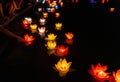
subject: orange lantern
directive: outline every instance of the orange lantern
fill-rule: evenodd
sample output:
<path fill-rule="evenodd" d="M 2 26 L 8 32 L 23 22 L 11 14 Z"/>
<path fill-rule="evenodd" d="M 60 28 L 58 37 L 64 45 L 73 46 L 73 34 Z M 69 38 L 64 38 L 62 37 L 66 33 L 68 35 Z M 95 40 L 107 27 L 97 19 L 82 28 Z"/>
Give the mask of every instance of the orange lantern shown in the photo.
<path fill-rule="evenodd" d="M 66 56 L 68 53 L 69 46 L 68 48 L 68 46 L 66 47 L 62 45 L 60 46 L 58 46 L 56 52 L 55 56 L 56 55 L 62 57 L 62 56 Z"/>
<path fill-rule="evenodd" d="M 114 12 L 115 10 L 115 8 L 113 6 L 111 9 L 110 7 L 110 12 Z"/>
<path fill-rule="evenodd" d="M 110 80 L 110 76 L 108 75 L 111 73 L 107 73 L 105 72 L 107 69 L 107 65 L 103 66 L 102 67 L 100 63 L 98 63 L 96 67 L 93 65 L 91 65 L 91 68 L 93 69 L 89 70 L 89 72 L 95 79 L 96 80 L 102 82 Z"/>
<path fill-rule="evenodd" d="M 60 6 L 63 7 L 63 2 L 60 2 Z"/>
<path fill-rule="evenodd" d="M 48 18 L 48 13 L 47 12 L 43 12 L 43 16 L 44 18 Z"/>
<path fill-rule="evenodd" d="M 60 17 L 60 13 L 58 12 L 56 12 L 55 15 L 56 18 L 59 18 Z"/>
<path fill-rule="evenodd" d="M 65 34 L 66 38 L 70 40 L 73 39 L 74 35 L 72 32 L 68 32 L 66 33 Z"/>
<path fill-rule="evenodd" d="M 113 82 L 120 82 L 120 69 L 118 69 L 116 73 L 113 71 L 113 76 L 115 81 Z"/>
<path fill-rule="evenodd" d="M 61 30 L 62 28 L 62 23 L 55 23 L 55 29 L 57 30 Z"/>
<path fill-rule="evenodd" d="M 56 65 L 55 63 L 55 67 L 58 72 L 59 72 L 59 76 L 62 77 L 66 76 L 66 74 L 70 71 L 70 67 L 72 63 L 73 62 L 67 62 L 65 58 L 64 59 L 60 58 L 60 59 L 57 63 Z"/>
<path fill-rule="evenodd" d="M 31 24 L 30 26 L 31 30 L 36 30 L 37 28 L 37 24 Z"/>
<path fill-rule="evenodd" d="M 50 12 L 55 12 L 55 8 L 50 8 Z"/>
<path fill-rule="evenodd" d="M 23 27 L 26 29 L 30 28 L 29 27 L 29 21 L 27 20 L 23 20 L 22 23 L 23 23 Z"/>
<path fill-rule="evenodd" d="M 27 33 L 25 36 L 24 34 L 24 40 L 26 44 L 27 45 L 28 45 L 32 44 L 35 38 L 33 36 L 29 36 Z"/>

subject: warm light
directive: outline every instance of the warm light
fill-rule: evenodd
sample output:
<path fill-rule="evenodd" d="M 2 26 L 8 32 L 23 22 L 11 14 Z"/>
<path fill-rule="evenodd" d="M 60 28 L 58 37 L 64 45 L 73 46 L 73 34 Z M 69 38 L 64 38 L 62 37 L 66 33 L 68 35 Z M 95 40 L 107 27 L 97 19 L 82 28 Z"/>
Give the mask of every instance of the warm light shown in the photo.
<path fill-rule="evenodd" d="M 41 37 L 41 38 L 45 36 L 46 28 L 47 27 L 40 27 L 42 28 L 38 28 L 39 34 Z"/>
<path fill-rule="evenodd" d="M 23 23 L 23 27 L 26 29 L 30 28 L 29 27 L 29 23 L 28 20 L 23 20 L 22 23 Z"/>
<path fill-rule="evenodd" d="M 66 33 L 65 34 L 66 38 L 70 40 L 73 39 L 74 35 L 72 32 L 68 32 Z"/>
<path fill-rule="evenodd" d="M 33 36 L 29 36 L 27 33 L 25 36 L 24 34 L 24 40 L 26 44 L 27 45 L 28 45 L 32 44 L 35 38 Z"/>
<path fill-rule="evenodd" d="M 48 13 L 47 12 L 43 12 L 43 16 L 44 18 L 48 18 Z"/>
<path fill-rule="evenodd" d="M 56 40 L 57 35 L 56 35 L 52 33 L 48 34 L 48 37 L 45 38 L 45 40 Z"/>
<path fill-rule="evenodd" d="M 72 62 L 68 62 L 68 64 L 65 58 L 63 59 L 59 58 L 61 59 L 56 63 L 58 64 L 55 64 L 55 68 L 59 71 L 59 75 L 62 77 L 66 75 L 67 73 L 68 72 L 69 72 L 71 64 L 72 64 Z"/>
<path fill-rule="evenodd" d="M 62 23 L 55 23 L 55 29 L 57 30 L 61 30 L 62 28 Z"/>
<path fill-rule="evenodd" d="M 113 71 L 113 76 L 116 82 L 120 82 L 120 69 L 118 69 L 116 73 Z"/>
<path fill-rule="evenodd" d="M 60 17 L 60 13 L 58 12 L 56 12 L 55 15 L 56 18 L 59 18 Z"/>
<path fill-rule="evenodd" d="M 63 7 L 63 2 L 60 2 L 60 6 Z"/>
<path fill-rule="evenodd" d="M 68 52 L 69 47 L 68 46 L 66 47 L 62 45 L 60 46 L 58 46 L 56 51 L 56 55 L 59 56 L 65 56 L 69 53 Z"/>
<path fill-rule="evenodd" d="M 37 28 L 37 24 L 31 24 L 30 27 L 32 30 L 36 30 Z"/>
<path fill-rule="evenodd" d="M 55 12 L 55 8 L 50 8 L 50 12 Z"/>
<path fill-rule="evenodd" d="M 91 64 L 91 68 L 93 69 L 89 70 L 89 72 L 96 80 L 101 81 L 105 81 L 110 79 L 110 78 L 109 74 L 111 73 L 108 73 L 104 72 L 107 70 L 107 65 L 103 66 L 102 67 L 100 63 L 98 63 L 96 67 L 92 65 Z"/>
<path fill-rule="evenodd" d="M 45 25 L 46 21 L 46 19 L 44 18 L 40 18 L 40 23 L 41 25 Z"/>
<path fill-rule="evenodd" d="M 56 45 L 56 41 L 47 41 L 47 44 L 44 46 L 47 46 L 47 49 L 50 50 L 56 49 L 57 43 Z"/>
<path fill-rule="evenodd" d="M 31 24 L 32 22 L 32 18 L 30 17 L 25 17 L 25 20 L 28 20 L 28 23 Z"/>
<path fill-rule="evenodd" d="M 110 8 L 110 12 L 114 12 L 115 8 L 111 7 L 113 8 Z"/>
<path fill-rule="evenodd" d="M 42 10 L 42 8 L 38 8 L 38 12 L 41 12 Z"/>

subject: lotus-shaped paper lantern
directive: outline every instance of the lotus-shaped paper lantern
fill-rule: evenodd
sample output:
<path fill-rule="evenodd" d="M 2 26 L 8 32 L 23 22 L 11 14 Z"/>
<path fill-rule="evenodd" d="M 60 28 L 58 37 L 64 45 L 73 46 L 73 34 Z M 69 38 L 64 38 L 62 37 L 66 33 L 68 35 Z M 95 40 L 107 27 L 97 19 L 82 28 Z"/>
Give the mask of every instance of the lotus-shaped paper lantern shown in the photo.
<path fill-rule="evenodd" d="M 107 65 L 103 66 L 102 67 L 100 63 L 98 63 L 96 67 L 93 65 L 91 65 L 91 68 L 93 69 L 89 70 L 89 72 L 96 80 L 101 82 L 108 81 L 110 78 L 109 74 L 111 73 L 106 73 L 107 68 L 108 70 Z"/>
<path fill-rule="evenodd" d="M 55 12 L 55 8 L 50 8 L 50 12 L 53 12 L 51 13 Z"/>
<path fill-rule="evenodd" d="M 66 47 L 63 45 L 59 45 L 61 46 L 57 46 L 56 54 L 55 55 L 59 56 L 63 57 L 61 56 L 66 56 L 68 53 L 69 47 L 68 46 Z"/>
<path fill-rule="evenodd" d="M 29 28 L 29 24 L 28 20 L 23 20 L 22 23 L 24 28 L 27 29 Z"/>
<path fill-rule="evenodd" d="M 36 30 L 37 28 L 37 24 L 31 24 L 30 26 L 31 30 Z"/>
<path fill-rule="evenodd" d="M 65 58 L 64 59 L 60 58 L 60 59 L 57 63 L 56 65 L 55 63 L 55 67 L 58 72 L 59 70 L 59 74 L 61 77 L 66 76 L 66 74 L 70 71 L 70 67 L 72 63 L 73 62 L 67 62 Z"/>
<path fill-rule="evenodd" d="M 117 72 L 114 72 L 113 70 L 113 76 L 115 81 L 113 82 L 120 82 L 120 69 L 118 69 Z"/>
<path fill-rule="evenodd" d="M 44 46 L 47 46 L 47 49 L 50 50 L 56 49 L 57 43 L 56 45 L 56 41 L 47 41 L 47 44 Z"/>
<path fill-rule="evenodd" d="M 46 40 L 56 40 L 57 35 L 53 34 L 55 33 L 51 33 L 47 35 L 49 36 L 44 39 Z"/>
<path fill-rule="evenodd" d="M 29 36 L 27 33 L 25 36 L 24 34 L 24 40 L 26 44 L 27 45 L 28 45 L 32 44 L 35 38 L 33 36 Z"/>
<path fill-rule="evenodd" d="M 69 33 L 65 33 L 66 38 L 70 40 L 73 39 L 74 35 L 72 32 L 67 32 Z"/>
<path fill-rule="evenodd" d="M 40 25 L 45 25 L 46 23 L 46 19 L 44 18 L 40 18 Z"/>
<path fill-rule="evenodd" d="M 48 13 L 47 12 L 43 12 L 43 16 L 44 18 L 48 18 Z"/>
<path fill-rule="evenodd" d="M 41 37 L 41 38 L 45 36 L 46 28 L 47 27 L 43 27 L 39 28 L 38 26 L 38 31 L 40 32 L 38 32 Z"/>
<path fill-rule="evenodd" d="M 57 30 L 61 30 L 62 28 L 62 23 L 58 22 L 60 23 L 55 23 L 55 29 Z"/>
<path fill-rule="evenodd" d="M 56 18 L 59 18 L 60 17 L 60 13 L 58 12 L 56 12 L 55 15 Z"/>
<path fill-rule="evenodd" d="M 31 24 L 32 22 L 32 18 L 30 17 L 25 17 L 25 20 L 28 20 L 28 23 Z"/>
<path fill-rule="evenodd" d="M 110 12 L 114 12 L 115 10 L 114 6 L 113 8 L 112 6 L 110 9 Z"/>

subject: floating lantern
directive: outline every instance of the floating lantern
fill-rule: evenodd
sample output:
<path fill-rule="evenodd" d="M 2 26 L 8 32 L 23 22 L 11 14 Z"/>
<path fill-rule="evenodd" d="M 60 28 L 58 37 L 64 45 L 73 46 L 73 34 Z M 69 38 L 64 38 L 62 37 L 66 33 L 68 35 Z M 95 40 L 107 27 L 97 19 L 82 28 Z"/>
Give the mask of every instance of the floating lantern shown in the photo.
<path fill-rule="evenodd" d="M 30 28 L 29 27 L 29 23 L 28 20 L 23 20 L 22 23 L 23 23 L 23 27 L 26 29 Z"/>
<path fill-rule="evenodd" d="M 93 69 L 89 70 L 89 73 L 93 76 L 95 80 L 102 82 L 110 80 L 110 76 L 108 75 L 111 73 L 108 73 L 104 72 L 108 69 L 107 66 L 108 65 L 102 66 L 101 65 L 99 62 L 96 67 L 92 65 L 91 64 L 91 68 Z"/>
<path fill-rule="evenodd" d="M 50 12 L 55 12 L 55 8 L 50 8 Z"/>
<path fill-rule="evenodd" d="M 56 18 L 59 18 L 60 17 L 60 13 L 58 12 L 56 12 L 55 15 Z"/>
<path fill-rule="evenodd" d="M 46 28 L 47 27 L 40 27 L 42 28 L 38 28 L 39 34 L 42 38 L 43 37 L 45 36 Z"/>
<path fill-rule="evenodd" d="M 60 46 L 58 46 L 56 52 L 55 56 L 56 55 L 59 56 L 63 57 L 61 56 L 65 56 L 69 53 L 68 52 L 69 47 L 68 46 L 66 47 L 62 45 Z"/>
<path fill-rule="evenodd" d="M 48 13 L 47 12 L 43 12 L 43 16 L 44 18 L 48 18 Z"/>
<path fill-rule="evenodd" d="M 120 82 L 120 69 L 118 69 L 116 73 L 113 71 L 113 76 L 115 81 L 111 81 L 114 82 Z"/>
<path fill-rule="evenodd" d="M 114 12 L 115 10 L 114 6 L 113 8 L 112 6 L 110 9 L 110 12 Z"/>
<path fill-rule="evenodd" d="M 32 44 L 35 38 L 33 36 L 29 36 L 27 33 L 25 36 L 24 34 L 24 40 L 26 44 L 27 45 L 28 45 Z"/>
<path fill-rule="evenodd" d="M 62 28 L 62 23 L 55 23 L 55 29 L 57 30 L 61 30 Z"/>
<path fill-rule="evenodd" d="M 42 12 L 42 8 L 38 8 L 38 12 Z"/>
<path fill-rule="evenodd" d="M 30 26 L 31 30 L 36 30 L 37 28 L 37 24 L 31 24 Z"/>
<path fill-rule="evenodd" d="M 32 22 L 32 18 L 30 17 L 25 17 L 25 20 L 28 20 L 28 23 L 31 24 Z"/>
<path fill-rule="evenodd" d="M 70 71 L 70 67 L 72 63 L 73 62 L 67 62 L 65 58 L 63 59 L 59 58 L 61 59 L 56 63 L 58 64 L 55 64 L 55 67 L 58 72 L 59 72 L 59 76 L 62 77 L 66 76 L 66 74 Z"/>
<path fill-rule="evenodd" d="M 102 4 L 107 3 L 110 1 L 108 0 L 102 0 Z"/>
<path fill-rule="evenodd" d="M 47 41 L 47 44 L 44 46 L 47 46 L 47 49 L 50 50 L 56 49 L 57 43 L 56 45 L 56 41 Z"/>
<path fill-rule="evenodd" d="M 46 23 L 46 19 L 44 18 L 40 18 L 40 23 L 41 25 L 45 25 Z"/>
<path fill-rule="evenodd" d="M 53 34 L 55 33 L 51 33 L 47 35 L 49 36 L 44 39 L 46 40 L 56 40 L 57 35 Z"/>
<path fill-rule="evenodd" d="M 63 2 L 60 2 L 60 6 L 63 7 Z"/>
<path fill-rule="evenodd" d="M 73 39 L 74 35 L 72 32 L 67 32 L 69 33 L 65 33 L 66 38 L 70 40 Z"/>

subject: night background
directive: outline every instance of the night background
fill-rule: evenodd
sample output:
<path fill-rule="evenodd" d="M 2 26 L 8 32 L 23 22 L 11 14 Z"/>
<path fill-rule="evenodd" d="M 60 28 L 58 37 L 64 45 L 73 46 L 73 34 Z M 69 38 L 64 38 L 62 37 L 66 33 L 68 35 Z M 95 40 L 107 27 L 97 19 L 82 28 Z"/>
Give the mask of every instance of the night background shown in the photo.
<path fill-rule="evenodd" d="M 45 45 L 46 43 L 45 39 L 40 37 L 41 36 L 37 33 L 31 33 L 31 31 L 27 29 L 24 29 L 22 25 L 22 21 L 25 17 L 29 17 L 33 18 L 33 23 L 38 23 L 38 21 L 42 16 L 42 12 L 38 13 L 37 9 L 43 7 L 44 9 L 48 6 L 47 5 L 40 3 L 43 1 L 39 2 L 35 2 L 31 0 L 23 0 L 25 1 L 23 8 L 22 6 L 20 10 L 13 11 L 19 15 L 15 17 L 16 18 L 13 17 L 15 16 L 9 17 L 6 11 L 5 15 L 7 15 L 9 19 L 9 20 L 2 22 L 4 18 L 1 15 L 0 21 L 1 21 L 0 25 L 4 24 L 5 24 L 5 29 L 7 29 L 16 34 L 24 38 L 24 34 L 29 34 L 34 36 L 35 38 L 33 44 L 26 46 L 24 42 L 20 42 L 15 38 L 13 38 L 8 35 L 7 35 L 1 31 L 0 36 L 0 81 L 3 82 L 9 81 L 26 82 L 69 82 L 67 81 L 76 82 L 101 82 L 99 81 L 93 81 L 93 76 L 87 71 L 91 69 L 91 64 L 95 65 L 95 66 L 99 63 L 104 66 L 105 65 L 109 66 L 108 67 L 107 71 L 111 73 L 110 75 L 112 76 L 112 72 L 117 70 L 120 69 L 120 50 L 119 52 L 120 46 L 120 41 L 119 37 L 120 33 L 119 31 L 120 13 L 120 1 L 116 0 L 109 0 L 109 2 L 101 3 L 101 0 L 96 0 L 96 2 L 97 3 L 93 3 L 95 0 L 91 0 L 91 2 L 88 0 L 79 0 L 76 2 L 77 0 L 63 0 L 64 4 L 63 7 L 59 8 L 55 11 L 60 12 L 60 18 L 55 18 L 54 13 L 48 12 L 49 14 L 45 26 L 47 30 L 46 35 L 50 33 L 54 33 L 57 34 L 57 45 L 64 45 L 69 47 L 68 53 L 67 56 L 60 57 L 53 54 L 49 55 Z M 67 62 L 71 61 L 72 63 L 70 67 L 71 67 L 71 71 L 67 73 L 68 74 L 64 77 L 60 77 L 58 72 L 53 68 L 60 58 L 66 58 Z M 73 44 L 69 45 L 65 43 L 65 34 L 66 32 L 70 32 L 74 33 Z M 55 22 L 62 22 L 62 30 L 55 30 L 54 27 Z M 110 12 L 110 7 L 115 8 L 114 12 Z M 10 21 L 7 25 L 5 22 Z M 103 82 L 111 82 L 109 81 L 100 81 Z M 11 21 L 12 18 L 14 18 L 13 20 Z M 43 25 L 39 25 L 39 27 L 41 26 Z"/>

